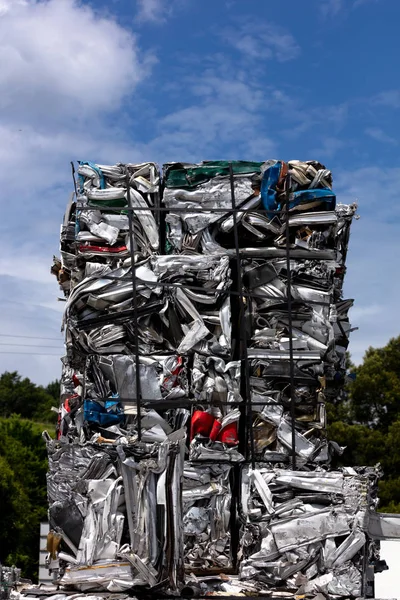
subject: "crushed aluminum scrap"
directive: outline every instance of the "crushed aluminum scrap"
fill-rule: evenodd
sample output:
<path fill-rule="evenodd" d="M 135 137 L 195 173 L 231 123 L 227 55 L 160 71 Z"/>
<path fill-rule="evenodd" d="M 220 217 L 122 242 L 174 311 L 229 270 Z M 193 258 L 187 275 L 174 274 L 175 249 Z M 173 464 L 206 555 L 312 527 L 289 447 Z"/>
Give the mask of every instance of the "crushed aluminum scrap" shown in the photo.
<path fill-rule="evenodd" d="M 85 444 L 62 442 L 48 439 L 49 470 L 48 475 L 49 520 L 57 548 L 55 553 L 65 566 L 60 581 L 61 585 L 72 586 L 83 591 L 98 588 L 116 592 L 131 589 L 133 585 L 154 587 L 160 577 L 174 585 L 181 565 L 180 531 L 182 518 L 179 500 L 183 465 L 184 431 L 178 430 L 170 433 L 166 440 L 158 444 L 122 444 L 102 443 Z M 167 534 L 174 536 L 175 545 L 167 544 Z M 66 551 L 58 552 L 60 542 L 65 543 Z"/>
<path fill-rule="evenodd" d="M 243 558 L 240 565 L 240 578 L 246 580 L 255 580 L 260 584 L 266 584 L 269 589 L 284 587 L 298 594 L 322 593 L 360 597 L 363 592 L 363 566 L 370 511 L 374 511 L 376 504 L 377 480 L 380 474 L 375 468 L 345 469 L 327 472 L 321 469 L 310 472 L 285 470 L 257 465 L 255 469 L 245 466 L 242 472 L 241 506 L 243 525 L 241 533 L 242 538 Z"/>
<path fill-rule="evenodd" d="M 330 470 L 331 458 L 344 450 L 326 436 L 326 401 L 341 402 L 346 378 L 346 352 L 352 328 L 347 314 L 353 303 L 342 295 L 351 222 L 358 208 L 337 203 L 330 171 L 317 161 L 167 163 L 161 172 L 155 163 L 103 165 L 80 161 L 61 231 L 61 259 L 55 258 L 52 269 L 67 299 L 63 321 L 67 354 L 62 360 L 61 396 L 56 441 L 46 436 L 49 458 L 48 489 L 50 526 L 48 563 L 59 591 L 81 592 L 94 598 L 118 594 L 205 596 L 265 596 L 271 598 L 346 599 L 372 596 L 370 569 L 379 564 L 379 545 L 368 536 L 369 516 L 376 510 L 378 469 L 365 468 Z"/>

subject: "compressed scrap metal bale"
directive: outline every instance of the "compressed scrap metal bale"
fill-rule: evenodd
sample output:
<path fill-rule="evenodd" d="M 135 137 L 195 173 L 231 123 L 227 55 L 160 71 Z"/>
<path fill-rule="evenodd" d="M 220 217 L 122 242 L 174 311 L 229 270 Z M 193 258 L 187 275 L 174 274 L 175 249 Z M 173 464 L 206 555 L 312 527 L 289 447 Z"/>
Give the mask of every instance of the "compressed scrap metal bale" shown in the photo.
<path fill-rule="evenodd" d="M 183 456 L 184 432 L 178 431 L 170 434 L 164 443 L 145 444 L 106 440 L 83 444 L 48 440 L 49 471 L 48 476 L 49 521 L 52 531 L 59 534 L 69 550 L 58 554 L 60 584 L 84 590 L 104 589 L 110 591 L 121 591 L 137 586 L 155 586 L 160 579 L 166 579 L 171 589 L 176 585 L 182 565 L 181 531 L 182 519 L 180 504 L 180 483 L 183 472 Z M 174 543 L 167 542 L 168 532 L 172 535 Z"/>
<path fill-rule="evenodd" d="M 329 456 L 325 435 L 326 425 L 325 402 L 326 397 L 334 399 L 344 382 L 346 371 L 346 350 L 349 342 L 348 337 L 351 328 L 347 314 L 353 301 L 341 299 L 342 278 L 336 274 L 343 265 L 337 262 L 305 261 L 291 260 L 291 283 L 293 368 L 295 383 L 294 396 L 297 437 L 296 442 L 296 454 L 303 459 L 314 461 L 326 461 Z M 249 343 L 248 349 L 251 396 L 253 404 L 256 453 L 272 460 L 274 452 L 280 461 L 282 452 L 289 455 L 291 448 L 290 354 L 289 350 L 290 338 L 286 282 L 286 261 L 279 259 L 261 259 L 252 261 L 246 260 L 243 265 L 245 288 L 249 298 L 246 306 Z"/>
<path fill-rule="evenodd" d="M 62 535 L 62 550 L 58 554 L 63 584 L 82 590 L 122 591 L 133 586 L 177 592 L 186 582 L 188 594 L 256 595 L 352 598 L 363 593 L 361 584 L 366 561 L 376 559 L 379 550 L 366 536 L 368 515 L 375 505 L 377 471 L 328 470 L 332 453 L 343 450 L 326 438 L 325 400 L 341 401 L 346 372 L 345 355 L 351 328 L 347 314 L 353 300 L 343 300 L 342 293 L 350 226 L 357 207 L 337 204 L 330 171 L 316 161 L 271 162 L 219 161 L 196 164 L 170 163 L 163 166 L 163 182 L 156 164 L 106 166 L 80 162 L 75 195 L 70 199 L 61 232 L 61 259 L 55 259 L 52 269 L 67 299 L 64 321 L 67 354 L 63 361 L 57 442 L 49 442 L 50 468 L 48 482 L 52 536 Z M 289 327 L 288 299 L 287 242 L 289 246 L 291 322 Z M 290 389 L 290 340 L 293 346 L 294 398 Z M 254 470 L 249 467 L 250 459 L 258 461 Z M 295 457 L 297 471 L 288 469 Z"/>
<path fill-rule="evenodd" d="M 258 464 L 254 470 L 247 466 L 242 469 L 240 508 L 243 524 L 240 543 L 241 562 L 239 574 L 240 580 L 256 580 L 260 585 L 272 590 L 278 590 L 312 597 L 319 592 L 331 597 L 358 597 L 362 595 L 366 552 L 371 560 L 378 550 L 367 536 L 369 512 L 375 510 L 377 502 L 377 482 L 380 472 L 373 468 L 346 468 L 330 472 L 320 469 L 312 471 L 295 471 L 268 467 Z"/>
<path fill-rule="evenodd" d="M 63 358 L 62 390 L 58 426 L 58 439 L 68 442 L 77 440 L 83 443 L 89 441 L 94 442 L 99 438 L 135 442 L 138 436 L 138 426 L 136 394 L 136 364 L 133 356 L 121 354 L 97 355 L 86 356 L 84 374 L 68 366 L 67 358 Z M 139 360 L 139 376 L 142 392 L 148 407 L 142 409 L 141 430 L 143 442 L 165 442 L 169 434 L 183 427 L 189 417 L 189 410 L 179 407 L 179 400 L 188 396 L 187 368 L 184 359 L 176 355 L 153 355 Z M 150 406 L 162 400 L 176 402 L 177 409 L 157 411 Z"/>
<path fill-rule="evenodd" d="M 266 209 L 279 225 L 280 232 L 269 245 L 252 252 L 252 258 L 243 258 L 241 264 L 246 302 L 246 325 L 248 348 L 250 394 L 252 402 L 254 449 L 257 456 L 271 461 L 286 463 L 293 452 L 292 423 L 293 412 L 290 383 L 291 366 L 290 344 L 293 350 L 295 452 L 299 466 L 329 461 L 332 451 L 341 451 L 337 444 L 326 442 L 326 422 L 325 399 L 338 397 L 345 378 L 348 338 L 351 328 L 347 314 L 353 300 L 342 300 L 342 292 L 350 225 L 357 206 L 336 205 L 330 172 L 318 163 L 310 163 L 269 161 L 262 166 L 261 198 Z M 289 326 L 287 260 L 275 253 L 286 249 L 286 243 L 290 244 L 290 270 L 291 330 Z M 288 212 L 275 213 L 283 208 L 283 202 L 288 202 Z"/>
<path fill-rule="evenodd" d="M 271 160 L 266 162 L 226 161 L 206 161 L 198 164 L 168 163 L 163 166 L 165 188 L 162 200 L 169 210 L 167 217 L 167 249 L 177 253 L 225 253 L 232 256 L 235 251 L 235 239 L 234 230 L 236 222 L 241 253 L 251 255 L 284 256 L 282 249 L 282 220 L 281 215 L 286 199 L 286 175 L 291 175 L 289 210 L 293 215 L 313 211 L 332 211 L 335 206 L 335 196 L 332 190 L 332 177 L 330 172 L 318 162 L 282 161 Z M 319 235 L 318 226 L 311 229 L 311 239 L 302 233 L 296 247 L 297 255 L 306 256 L 304 249 L 324 247 L 324 235 Z M 234 219 L 233 212 L 234 208 L 239 209 Z"/>
<path fill-rule="evenodd" d="M 184 466 L 182 499 L 183 505 L 183 527 L 185 568 L 187 573 L 208 571 L 210 570 L 218 572 L 222 570 L 232 568 L 231 531 L 231 502 L 232 492 L 229 478 L 232 466 L 228 464 L 191 463 L 187 461 Z"/>
<path fill-rule="evenodd" d="M 233 174 L 233 183 L 236 205 L 247 208 L 259 206 L 261 201 L 259 197 L 261 162 L 234 161 L 230 163 L 223 161 L 207 161 L 199 164 L 169 163 L 163 166 L 165 188 L 162 201 L 169 210 L 166 218 L 167 226 L 167 250 L 171 250 L 175 253 L 217 253 L 234 247 L 230 169 L 231 163 Z M 222 246 L 219 237 L 223 238 Z"/>
<path fill-rule="evenodd" d="M 200 257 L 195 263 L 185 256 L 153 256 L 135 265 L 133 276 L 136 280 L 136 287 L 138 326 L 138 341 L 140 354 L 146 355 L 158 352 L 172 352 L 183 355 L 198 348 L 204 353 L 220 356 L 229 356 L 231 349 L 231 326 L 229 296 L 230 280 L 229 262 L 227 257 Z M 131 259 L 126 259 L 116 269 L 104 264 L 102 271 L 86 277 L 71 290 L 65 309 L 64 322 L 67 329 L 66 343 L 72 354 L 77 351 L 86 354 L 132 353 L 135 349 L 136 331 L 133 325 L 134 308 Z M 193 292 L 193 287 L 202 291 Z"/>
<path fill-rule="evenodd" d="M 159 172 L 155 163 L 131 164 L 110 166 L 81 162 L 78 171 L 78 190 L 77 203 L 79 207 L 76 214 L 75 231 L 76 249 L 78 254 L 86 257 L 107 256 L 129 254 L 129 240 L 126 235 L 129 230 L 129 219 L 126 214 L 126 208 L 139 208 L 133 215 L 133 225 L 136 247 L 132 250 L 143 256 L 159 251 L 159 237 L 157 224 L 152 210 L 158 201 L 159 193 Z"/>
<path fill-rule="evenodd" d="M 129 229 L 129 220 L 127 208 L 138 208 L 132 215 L 132 227 L 135 246 L 132 250 L 137 260 L 158 252 L 160 248 L 158 214 L 153 209 L 158 207 L 160 201 L 159 188 L 160 176 L 158 168 L 154 163 L 106 165 L 98 165 L 88 162 L 80 161 L 78 171 L 78 177 L 75 185 L 76 193 L 71 196 L 61 228 L 60 244 L 61 260 L 55 257 L 52 271 L 57 277 L 61 287 L 67 295 L 77 283 L 86 277 L 100 272 L 107 265 L 112 265 L 131 255 Z"/>
<path fill-rule="evenodd" d="M 240 361 L 225 361 L 219 357 L 202 355 L 195 352 L 193 359 L 193 366 L 191 374 L 191 390 L 195 401 L 191 419 L 190 436 L 190 460 L 194 461 L 201 460 L 240 462 L 244 457 L 238 452 L 239 438 L 239 420 L 241 415 L 238 405 L 243 401 L 240 392 Z"/>

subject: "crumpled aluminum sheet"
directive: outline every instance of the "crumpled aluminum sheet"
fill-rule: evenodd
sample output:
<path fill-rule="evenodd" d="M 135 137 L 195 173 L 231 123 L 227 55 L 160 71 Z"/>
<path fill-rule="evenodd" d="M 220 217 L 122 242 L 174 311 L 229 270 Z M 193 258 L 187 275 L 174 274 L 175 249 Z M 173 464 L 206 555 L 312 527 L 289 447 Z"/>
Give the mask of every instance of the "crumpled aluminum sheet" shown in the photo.
<path fill-rule="evenodd" d="M 280 175 L 269 180 L 273 186 L 267 193 L 263 180 L 280 161 L 268 161 L 264 163 L 243 163 L 233 160 L 232 165 L 236 208 L 245 209 L 236 213 L 241 253 L 255 256 L 268 247 L 280 248 L 285 246 L 285 216 L 267 210 L 272 209 L 278 212 L 282 208 L 286 173 L 290 172 L 292 194 L 289 223 L 290 229 L 290 242 L 294 250 L 304 249 L 313 252 L 315 257 L 327 251 L 333 251 L 332 257 L 343 259 L 346 253 L 350 224 L 356 210 L 356 205 L 346 206 L 339 204 L 335 206 L 335 196 L 332 190 L 332 179 L 330 171 L 316 161 L 280 163 Z M 167 252 L 170 248 L 175 253 L 227 254 L 232 255 L 234 251 L 234 220 L 232 209 L 231 187 L 229 171 L 226 164 L 217 161 L 211 164 L 207 162 L 196 164 L 169 163 L 163 166 L 165 186 L 163 199 L 166 207 L 170 209 L 167 215 Z M 271 194 L 277 199 L 275 206 L 270 206 L 268 198 Z M 329 203 L 325 202 L 323 195 L 329 196 Z"/>
<path fill-rule="evenodd" d="M 232 494 L 230 480 L 231 465 L 227 464 L 194 463 L 186 462 L 184 466 L 182 499 L 183 503 L 183 527 L 185 568 L 187 573 L 228 569 L 232 568 L 231 535 L 230 527 L 231 515 L 231 500 Z"/>
<path fill-rule="evenodd" d="M 176 253 L 201 252 L 205 254 L 210 253 L 225 253 L 229 245 L 225 248 L 214 239 L 214 223 L 217 232 L 221 227 L 225 235 L 232 237 L 233 226 L 231 188 L 229 175 L 218 175 L 209 177 L 208 181 L 201 182 L 189 189 L 174 187 L 171 178 L 178 164 L 172 164 L 164 165 L 164 178 L 166 183 L 163 198 L 166 207 L 170 209 L 166 218 L 167 226 L 167 242 Z M 234 174 L 234 189 L 236 206 L 246 208 L 260 205 L 259 190 L 256 194 L 251 183 L 260 173 L 260 164 L 253 163 L 248 165 L 247 172 Z M 196 165 L 182 165 L 182 169 L 188 173 L 186 180 L 190 180 L 190 172 L 197 169 L 202 169 L 203 163 Z M 239 222 L 247 213 L 238 213 L 237 218 Z"/>
<path fill-rule="evenodd" d="M 336 444 L 327 444 L 325 398 L 337 397 L 339 380 L 344 382 L 346 371 L 346 350 L 351 329 L 347 313 L 352 304 L 352 300 L 341 300 L 343 278 L 339 274 L 341 264 L 335 261 L 290 260 L 292 283 L 292 337 L 295 385 L 295 404 L 296 454 L 301 464 L 330 461 L 331 454 L 341 450 Z M 292 446 L 291 427 L 290 364 L 286 277 L 286 260 L 277 259 L 271 260 L 259 258 L 255 260 L 243 259 L 245 291 L 252 296 L 246 307 L 249 327 L 250 391 L 253 404 L 253 432 L 257 457 L 277 462 L 287 462 Z"/>
<path fill-rule="evenodd" d="M 183 566 L 181 542 L 182 515 L 179 501 L 183 464 L 185 433 L 181 430 L 169 433 L 162 443 L 120 445 L 115 449 L 111 445 L 97 444 L 62 443 L 48 439 L 49 472 L 48 477 L 49 519 L 51 529 L 60 533 L 63 541 L 69 549 L 69 554 L 59 553 L 60 584 L 72 585 L 84 591 L 88 590 L 105 589 L 109 591 L 122 591 L 136 585 L 153 587 L 166 576 L 172 589 L 176 588 Z M 172 532 L 175 541 L 171 552 L 167 551 L 166 540 L 167 532 Z"/>
<path fill-rule="evenodd" d="M 133 215 L 132 222 L 135 244 L 133 251 L 136 257 L 142 259 L 160 251 L 159 230 L 159 213 L 154 211 L 160 204 L 160 175 L 158 166 L 154 163 L 105 165 L 84 162 L 80 162 L 77 171 L 76 196 L 71 197 L 63 222 L 60 239 L 61 261 L 55 258 L 52 271 L 57 277 L 61 288 L 68 296 L 74 287 L 85 278 L 85 264 L 89 262 L 112 263 L 130 256 L 129 219 L 125 209 L 129 206 L 139 208 Z M 127 190 L 128 178 L 130 186 L 130 194 Z"/>
<path fill-rule="evenodd" d="M 88 598 L 88 593 L 95 591 L 123 592 L 132 589 L 135 581 L 132 576 L 131 566 L 128 561 L 122 562 L 100 561 L 93 565 L 87 568 L 86 566 L 77 568 L 72 566 L 66 568 L 64 573 L 60 582 L 63 586 L 70 586 L 85 593 L 85 598 Z"/>
<path fill-rule="evenodd" d="M 243 402 L 240 393 L 240 361 L 233 361 L 225 362 L 222 358 L 210 356 L 210 357 L 195 353 L 193 360 L 193 366 L 191 372 L 191 391 L 196 402 L 192 416 L 191 427 L 190 460 L 195 461 L 213 460 L 218 461 L 241 462 L 244 458 L 237 450 L 239 443 L 239 427 L 240 411 L 237 404 Z M 195 416 L 200 417 L 200 428 L 196 427 Z M 202 425 L 201 419 L 206 419 L 206 424 Z"/>
<path fill-rule="evenodd" d="M 252 393 L 253 409 L 253 426 L 254 448 L 256 456 L 269 461 L 287 463 L 292 452 L 292 435 L 289 388 L 287 381 L 269 380 L 252 377 L 250 381 L 254 385 Z M 299 385 L 295 387 L 296 416 L 295 423 L 295 452 L 299 464 L 328 462 L 333 452 L 342 452 L 339 446 L 328 442 L 326 438 L 326 418 L 324 389 L 312 385 Z M 257 369 L 266 367 L 256 362 Z"/>
<path fill-rule="evenodd" d="M 118 445 L 135 443 L 138 438 L 138 427 L 136 389 L 136 364 L 131 356 L 121 355 L 109 355 L 98 358 L 94 356 L 87 359 L 84 388 L 74 374 L 71 384 L 73 393 L 61 402 L 59 410 L 58 439 L 64 442 L 79 440 L 81 443 L 98 441 Z M 180 406 L 187 399 L 189 394 L 187 365 L 184 359 L 175 355 L 155 355 L 147 358 L 141 356 L 139 367 L 142 397 L 147 407 L 141 409 L 141 433 L 143 442 L 149 443 L 166 441 L 170 433 L 184 427 L 189 417 L 190 411 Z M 166 407 L 160 410 L 158 406 L 160 402 L 169 402 L 171 408 Z"/>
<path fill-rule="evenodd" d="M 231 355 L 231 308 L 228 294 L 231 283 L 228 257 L 201 257 L 195 262 L 188 257 L 154 256 L 135 267 L 138 316 L 139 350 L 142 355 L 163 351 L 186 354 L 197 349 L 213 355 Z M 123 265 L 106 273 L 91 274 L 76 285 L 67 302 L 64 317 L 64 325 L 67 329 L 67 346 L 71 359 L 75 350 L 89 354 L 133 353 L 136 334 L 132 324 L 134 305 L 132 297 L 132 279 L 130 261 L 125 261 Z"/>
<path fill-rule="evenodd" d="M 257 465 L 253 471 L 249 466 L 242 467 L 241 492 L 241 516 L 243 524 L 240 543 L 241 560 L 239 578 L 245 581 L 253 579 L 273 589 L 295 591 L 298 595 L 319 592 L 347 597 L 359 597 L 362 593 L 362 582 L 364 570 L 364 553 L 367 549 L 368 513 L 375 507 L 379 470 L 373 468 L 345 469 L 328 473 L 320 468 L 313 471 L 294 471 Z"/>

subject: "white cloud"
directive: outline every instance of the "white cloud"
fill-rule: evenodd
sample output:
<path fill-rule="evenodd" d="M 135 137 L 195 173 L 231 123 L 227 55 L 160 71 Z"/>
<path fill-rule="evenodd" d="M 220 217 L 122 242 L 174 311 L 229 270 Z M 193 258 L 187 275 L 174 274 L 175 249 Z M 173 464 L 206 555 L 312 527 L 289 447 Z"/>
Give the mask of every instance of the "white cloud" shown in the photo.
<path fill-rule="evenodd" d="M 275 144 L 262 133 L 263 117 L 261 109 L 274 100 L 266 95 L 256 83 L 250 80 L 242 81 L 239 76 L 225 77 L 219 73 L 212 71 L 205 73 L 199 81 L 186 81 L 187 89 L 193 96 L 192 102 L 159 120 L 160 134 L 149 144 L 155 155 L 175 156 L 176 160 L 213 158 L 221 155 L 226 144 L 230 144 L 232 149 L 230 158 L 235 158 L 238 154 L 250 156 L 257 146 L 257 152 L 260 152 L 261 138 L 264 151 L 262 156 L 273 150 Z M 210 151 L 215 154 L 210 157 Z"/>
<path fill-rule="evenodd" d="M 366 134 L 370 137 L 375 140 L 383 143 L 395 145 L 398 143 L 396 139 L 390 136 L 384 132 L 381 128 L 377 127 L 370 127 L 365 130 Z"/>
<path fill-rule="evenodd" d="M 161 0 L 137 0 L 138 9 L 137 18 L 140 21 L 146 21 L 158 23 L 163 21 L 165 17 L 166 9 L 167 11 L 166 3 Z"/>
<path fill-rule="evenodd" d="M 371 101 L 372 104 L 384 106 L 390 108 L 396 109 L 400 108 L 400 90 L 387 90 L 380 93 L 373 97 Z"/>
<path fill-rule="evenodd" d="M 175 8 L 185 4 L 187 0 L 136 0 L 137 10 L 136 20 L 139 22 L 148 22 L 152 24 L 160 24 L 165 22 L 167 18 L 173 14 Z"/>
<path fill-rule="evenodd" d="M 319 0 L 319 4 L 321 12 L 324 17 L 333 16 L 337 15 L 344 7 L 343 0 Z"/>
<path fill-rule="evenodd" d="M 353 2 L 350 0 L 318 0 L 319 6 L 321 12 L 324 17 L 335 16 L 341 12 L 350 9 L 355 9 L 368 3 L 381 1 L 379 0 L 353 0 Z"/>
<path fill-rule="evenodd" d="M 49 118 L 54 114 L 66 119 L 71 115 L 82 117 L 94 111 L 115 110 L 127 94 L 131 94 L 136 85 L 146 76 L 150 58 L 142 56 L 137 46 L 135 36 L 109 18 L 103 18 L 87 5 L 83 5 L 76 0 L 63 0 L 8 2 L 3 2 L 0 23 L 0 106 L 3 118 L 9 116 L 20 123 L 29 115 L 30 120 L 36 114 Z"/>
<path fill-rule="evenodd" d="M 9 12 L 13 7 L 24 6 L 27 4 L 27 0 L 0 0 L 0 16 L 4 15 Z"/>
<path fill-rule="evenodd" d="M 301 52 L 300 47 L 292 35 L 281 27 L 272 23 L 257 23 L 246 20 L 237 27 L 226 30 L 223 34 L 223 38 L 246 57 L 252 60 L 257 59 L 276 59 L 281 62 L 283 62 L 297 58 Z"/>
<path fill-rule="evenodd" d="M 15 124 L 0 125 L 0 160 L 2 167 L 0 174 L 0 183 L 3 191 L 24 192 L 28 199 L 35 192 L 40 194 L 56 185 L 64 187 L 67 182 L 72 184 L 70 165 L 70 161 L 84 159 L 88 157 L 99 162 L 118 162 L 140 160 L 141 154 L 138 148 L 124 141 L 120 132 L 104 124 L 87 121 L 84 125 L 74 122 L 71 128 L 46 128 L 46 122 L 42 128 L 38 126 L 23 125 L 20 131 Z M 11 207 L 7 194 L 3 192 L 1 201 Z M 40 205 L 33 208 L 40 211 Z"/>
<path fill-rule="evenodd" d="M 322 144 L 318 149 L 311 150 L 311 155 L 318 157 L 322 159 L 331 158 L 336 155 L 338 151 L 342 149 L 345 145 L 344 141 L 338 138 L 326 136 L 327 137 L 323 137 Z"/>

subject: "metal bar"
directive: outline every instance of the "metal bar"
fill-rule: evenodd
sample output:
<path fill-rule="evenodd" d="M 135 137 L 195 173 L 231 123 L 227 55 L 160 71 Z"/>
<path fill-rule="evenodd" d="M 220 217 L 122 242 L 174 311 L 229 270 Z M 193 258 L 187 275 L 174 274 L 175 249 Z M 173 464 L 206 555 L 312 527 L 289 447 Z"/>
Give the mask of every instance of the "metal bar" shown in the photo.
<path fill-rule="evenodd" d="M 138 308 L 135 264 L 134 251 L 135 245 L 132 217 L 133 213 L 130 210 L 128 215 L 129 223 L 129 236 L 130 244 L 131 266 L 132 289 L 133 305 L 134 312 L 133 315 L 133 323 L 135 339 L 134 345 L 135 349 L 135 370 L 136 392 L 137 420 L 137 426 L 138 440 L 141 441 L 141 394 L 140 373 L 139 350 Z M 130 178 L 128 172 L 126 177 L 127 189 L 127 194 L 128 204 L 131 205 L 130 186 Z"/>
<path fill-rule="evenodd" d="M 293 600 L 294 596 L 291 594 L 281 596 L 282 592 L 278 592 L 279 595 L 274 596 L 273 591 L 268 593 L 268 597 L 266 594 L 256 596 L 250 595 L 246 595 L 246 600 L 260 600 L 261 597 L 268 598 L 271 600 L 277 599 L 282 600 Z M 154 596 L 149 595 L 149 592 L 139 592 L 135 590 L 135 595 L 138 599 L 143 600 L 154 600 Z M 210 595 L 203 595 L 198 595 L 192 597 L 197 600 L 209 600 Z M 177 596 L 162 594 L 162 600 L 176 600 Z M 229 600 L 242 600 L 243 596 L 229 595 Z M 219 579 L 220 575 L 219 574 L 215 576 L 215 579 Z M 201 575 L 197 574 L 201 582 Z M 224 571 L 226 574 L 229 570 L 225 569 Z M 221 570 L 219 568 L 218 574 Z"/>
<path fill-rule="evenodd" d="M 198 207 L 188 208 L 154 207 L 132 207 L 126 206 L 120 207 L 105 205 L 97 205 L 87 206 L 87 204 L 78 204 L 77 206 L 83 210 L 91 210 L 95 209 L 102 210 L 107 210 L 119 212 L 123 211 L 128 212 L 134 212 L 144 210 L 148 211 L 151 210 L 155 212 L 182 213 L 227 213 L 247 213 L 252 212 L 273 214 L 278 215 L 282 215 L 282 210 L 276 210 L 260 208 L 248 208 L 248 209 L 237 207 L 239 208 L 204 208 Z M 96 202 L 100 200 L 92 200 Z M 117 200 L 123 200 L 122 198 Z"/>
<path fill-rule="evenodd" d="M 206 400 L 188 399 L 185 401 L 180 398 L 181 405 L 196 405 L 219 406 L 239 406 L 243 405 L 243 401 L 231 401 L 233 402 Z M 178 408 L 176 399 L 172 400 L 163 399 L 157 400 L 140 397 L 141 405 L 146 402 L 150 404 L 152 407 L 160 405 L 160 404 Z M 251 402 L 251 406 L 285 406 L 285 402 Z M 137 400 L 136 398 L 128 398 L 118 397 L 118 401 L 120 402 L 136 404 Z M 100 402 L 110 400 L 110 397 L 96 397 L 95 400 Z M 311 402 L 308 406 L 313 406 Z"/>
<path fill-rule="evenodd" d="M 88 360 L 88 356 L 86 356 L 85 359 L 84 371 L 83 375 L 82 392 L 82 398 L 85 399 L 86 397 L 87 378 Z"/>
<path fill-rule="evenodd" d="M 228 289 L 220 290 L 208 288 L 182 283 L 157 282 L 144 280 L 139 278 L 136 279 L 139 283 L 144 284 L 148 287 L 153 287 L 180 288 L 194 291 L 205 292 L 211 295 L 216 294 L 224 294 L 235 296 L 241 296 L 251 298 L 271 299 L 276 300 L 277 303 L 283 303 L 286 298 L 280 298 L 269 294 L 263 293 L 248 292 L 244 291 L 239 292 L 236 290 Z M 107 279 L 111 281 L 130 281 L 132 276 L 119 277 L 115 277 L 109 274 L 99 275 L 96 279 Z M 299 304 L 325 306 L 330 306 L 331 302 L 314 301 L 306 299 L 308 300 L 295 300 Z M 318 290 L 323 292 L 326 290 Z"/>
<path fill-rule="evenodd" d="M 239 239 L 237 223 L 236 205 L 234 183 L 234 177 L 232 164 L 230 161 L 229 168 L 231 196 L 233 219 L 233 225 L 237 271 L 237 290 L 239 294 L 240 324 L 240 356 L 242 361 L 244 361 L 244 369 L 245 373 L 244 382 L 245 421 L 246 423 L 245 431 L 246 455 L 247 459 L 249 454 L 248 441 L 250 436 L 250 445 L 251 457 L 253 468 L 255 464 L 254 455 L 254 437 L 252 423 L 251 396 L 250 389 L 250 376 L 247 349 L 247 336 L 245 316 L 246 317 L 245 307 L 243 299 L 243 283 L 240 252 L 239 245 Z"/>
<path fill-rule="evenodd" d="M 75 193 L 76 198 L 78 197 L 77 188 L 75 177 L 75 167 L 73 161 L 71 161 L 70 164 L 71 164 L 71 168 L 73 181 Z"/>
<path fill-rule="evenodd" d="M 287 285 L 286 290 L 288 314 L 288 326 L 290 366 L 290 405 L 292 436 L 292 469 L 295 470 L 296 466 L 295 438 L 296 433 L 295 426 L 295 394 L 294 371 L 293 344 L 292 308 L 292 299 L 291 295 L 292 291 L 291 284 L 290 244 L 289 213 L 289 201 L 291 178 L 289 174 L 287 174 L 285 183 L 286 187 L 285 191 L 286 201 L 285 205 L 286 225 L 286 254 L 287 276 Z"/>

